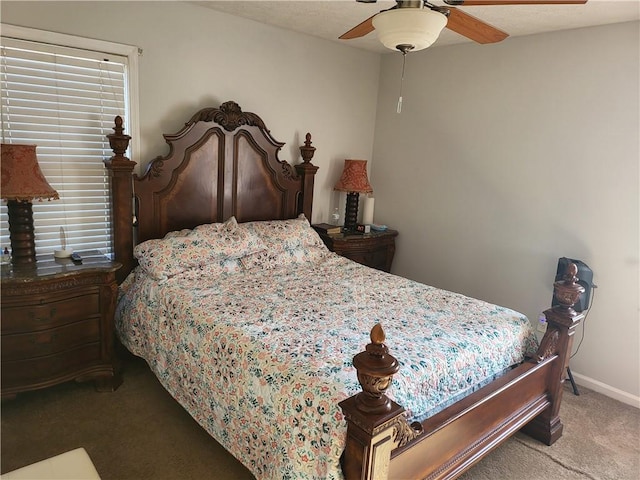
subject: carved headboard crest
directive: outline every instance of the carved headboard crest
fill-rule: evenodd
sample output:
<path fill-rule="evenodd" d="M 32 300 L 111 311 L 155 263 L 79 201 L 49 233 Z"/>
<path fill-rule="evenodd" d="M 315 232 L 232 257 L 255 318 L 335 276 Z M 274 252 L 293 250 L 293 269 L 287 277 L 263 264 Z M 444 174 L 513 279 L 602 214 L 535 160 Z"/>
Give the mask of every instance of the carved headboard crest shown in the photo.
<path fill-rule="evenodd" d="M 218 108 L 206 108 L 201 110 L 194 115 L 187 124 L 188 125 L 199 121 L 210 122 L 212 121 L 220 125 L 226 130 L 231 132 L 242 125 L 255 126 L 262 128 L 269 132 L 261 118 L 256 114 L 249 112 L 243 112 L 240 106 L 235 101 L 227 101 Z"/>

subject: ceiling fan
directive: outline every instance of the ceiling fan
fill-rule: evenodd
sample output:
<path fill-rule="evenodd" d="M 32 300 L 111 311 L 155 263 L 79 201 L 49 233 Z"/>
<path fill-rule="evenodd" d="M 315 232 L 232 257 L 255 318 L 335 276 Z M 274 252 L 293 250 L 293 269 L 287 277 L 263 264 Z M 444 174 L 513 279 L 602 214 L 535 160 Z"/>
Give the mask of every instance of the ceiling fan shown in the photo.
<path fill-rule="evenodd" d="M 339 37 L 341 39 L 350 39 L 362 37 L 375 30 L 380 40 L 387 48 L 400 51 L 404 54 L 410 51 L 417 51 L 428 47 L 437 39 L 441 31 L 445 27 L 478 43 L 484 44 L 500 42 L 508 37 L 507 33 L 455 7 L 463 6 L 566 4 L 585 4 L 588 0 L 443 0 L 446 6 L 438 6 L 430 3 L 426 0 L 397 0 L 395 6 L 371 16 Z M 377 0 L 355 0 L 361 3 L 376 3 Z"/>

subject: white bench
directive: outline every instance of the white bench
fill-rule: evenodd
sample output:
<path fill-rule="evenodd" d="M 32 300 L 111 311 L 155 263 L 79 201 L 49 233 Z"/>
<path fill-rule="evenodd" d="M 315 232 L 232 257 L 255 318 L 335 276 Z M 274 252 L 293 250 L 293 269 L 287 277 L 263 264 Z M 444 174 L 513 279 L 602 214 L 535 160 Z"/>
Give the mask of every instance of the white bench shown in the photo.
<path fill-rule="evenodd" d="M 0 480 L 100 480 L 100 477 L 85 449 L 79 448 L 74 450 L 58 455 L 4 474 L 0 476 Z"/>

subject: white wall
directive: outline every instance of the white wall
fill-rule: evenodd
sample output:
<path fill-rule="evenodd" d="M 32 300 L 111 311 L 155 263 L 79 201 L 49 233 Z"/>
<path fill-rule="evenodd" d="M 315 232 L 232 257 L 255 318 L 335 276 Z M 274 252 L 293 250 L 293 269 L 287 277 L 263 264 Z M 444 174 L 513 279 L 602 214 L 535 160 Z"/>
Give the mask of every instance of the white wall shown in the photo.
<path fill-rule="evenodd" d="M 550 305 L 557 258 L 563 256 L 580 259 L 592 267 L 598 288 L 586 324 L 585 340 L 570 366 L 585 385 L 603 388 L 610 394 L 640 407 L 639 252 L 639 23 L 631 23 L 509 39 L 497 45 L 462 45 L 431 49 L 407 55 L 402 114 L 395 114 L 401 68 L 401 55 L 383 56 L 371 181 L 376 194 L 375 220 L 396 227 L 400 231 L 393 271 L 398 274 L 517 309 L 534 318 Z"/>
<path fill-rule="evenodd" d="M 331 190 L 341 171 L 344 157 L 371 158 L 380 63 L 379 55 L 256 23 L 186 2 L 19 2 L 1 1 L 1 22 L 138 46 L 144 50 L 139 62 L 141 157 L 132 159 L 143 164 L 168 151 L 161 134 L 177 132 L 198 108 L 216 107 L 226 100 L 234 100 L 245 110 L 259 114 L 275 138 L 286 143 L 279 157 L 297 164 L 299 155 L 298 146 L 304 142 L 305 134 L 310 131 L 317 150 L 313 163 L 319 166 L 314 203 L 314 221 L 326 221 L 338 197 Z"/>

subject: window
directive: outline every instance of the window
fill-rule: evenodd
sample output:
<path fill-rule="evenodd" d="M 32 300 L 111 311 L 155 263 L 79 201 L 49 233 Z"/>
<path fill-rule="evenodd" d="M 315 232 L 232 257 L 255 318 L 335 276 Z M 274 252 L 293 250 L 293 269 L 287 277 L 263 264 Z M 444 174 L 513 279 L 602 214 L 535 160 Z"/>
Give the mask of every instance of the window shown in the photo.
<path fill-rule="evenodd" d="M 2 117 L 1 121 L 2 143 L 36 144 L 39 164 L 48 182 L 59 192 L 60 200 L 33 202 L 36 251 L 38 255 L 50 253 L 61 246 L 60 227 L 64 227 L 67 245 L 75 250 L 99 250 L 107 255 L 111 254 L 111 234 L 108 177 L 103 161 L 113 155 L 106 135 L 113 132 L 114 116 L 122 115 L 129 134 L 136 123 L 132 113 L 137 111 L 134 82 L 137 78 L 137 48 L 117 44 L 3 25 L 1 44 L 0 72 Z M 3 248 L 10 245 L 6 204 L 0 207 L 0 241 Z"/>

